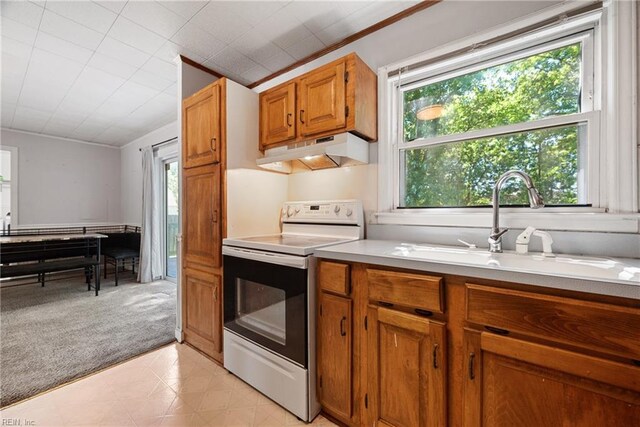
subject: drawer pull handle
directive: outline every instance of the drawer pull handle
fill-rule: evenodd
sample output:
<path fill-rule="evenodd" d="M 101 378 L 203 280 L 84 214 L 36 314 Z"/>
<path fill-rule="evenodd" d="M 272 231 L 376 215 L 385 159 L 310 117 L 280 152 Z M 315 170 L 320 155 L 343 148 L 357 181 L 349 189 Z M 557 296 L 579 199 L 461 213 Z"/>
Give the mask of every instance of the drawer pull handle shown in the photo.
<path fill-rule="evenodd" d="M 304 124 L 305 123 L 303 115 L 305 111 L 306 110 L 302 109 L 300 111 L 300 122 Z"/>
<path fill-rule="evenodd" d="M 287 116 L 287 123 L 288 127 L 292 127 L 291 119 L 292 115 L 292 113 L 288 113 Z"/>
<path fill-rule="evenodd" d="M 391 303 L 386 302 L 382 301 L 378 301 L 378 304 L 383 307 L 393 307 L 393 304 Z"/>
<path fill-rule="evenodd" d="M 434 344 L 433 353 L 433 367 L 434 369 L 438 369 L 437 354 L 437 353 L 439 346 L 438 344 Z"/>
<path fill-rule="evenodd" d="M 211 152 L 215 152 L 216 150 L 216 137 L 212 137 L 210 141 L 210 150 Z"/>
<path fill-rule="evenodd" d="M 469 378 L 470 380 L 474 380 L 475 379 L 474 364 L 475 355 L 472 351 L 469 356 L 469 363 L 468 368 Z"/>
<path fill-rule="evenodd" d="M 509 331 L 504 329 L 489 326 L 485 326 L 485 329 L 490 332 L 500 335 L 504 336 L 509 335 Z"/>
<path fill-rule="evenodd" d="M 343 316 L 340 322 L 340 335 L 342 336 L 346 336 L 345 323 L 347 319 Z"/>
<path fill-rule="evenodd" d="M 415 313 L 422 316 L 429 317 L 433 316 L 433 312 L 427 310 L 419 309 L 414 309 Z"/>

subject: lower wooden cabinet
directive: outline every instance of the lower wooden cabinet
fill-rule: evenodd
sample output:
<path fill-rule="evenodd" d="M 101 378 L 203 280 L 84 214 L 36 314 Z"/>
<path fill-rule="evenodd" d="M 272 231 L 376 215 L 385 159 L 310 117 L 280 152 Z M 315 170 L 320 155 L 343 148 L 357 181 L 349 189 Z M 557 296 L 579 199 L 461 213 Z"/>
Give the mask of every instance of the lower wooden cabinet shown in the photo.
<path fill-rule="evenodd" d="M 637 425 L 640 421 L 640 369 L 634 366 L 524 340 L 468 329 L 464 332 L 464 346 L 467 363 L 464 387 L 464 426 L 626 426 Z"/>
<path fill-rule="evenodd" d="M 184 321 L 183 330 L 187 341 L 208 355 L 221 361 L 222 353 L 222 286 L 221 275 L 190 269 L 185 269 L 183 273 L 183 317 Z"/>
<path fill-rule="evenodd" d="M 423 317 L 371 305 L 368 311 L 367 393 L 368 401 L 368 426 L 420 427 L 446 425 L 446 408 L 445 404 L 446 388 L 445 328 L 443 323 L 435 322 Z"/>
<path fill-rule="evenodd" d="M 334 295 L 324 292 L 320 292 L 318 315 L 318 376 L 319 397 L 324 408 L 343 421 L 350 421 L 354 415 L 352 353 L 353 348 L 352 325 L 352 299 Z"/>
<path fill-rule="evenodd" d="M 438 275 L 353 263 L 319 260 L 318 379 L 321 404 L 328 415 L 349 426 L 384 427 L 461 426 L 467 427 L 556 426 L 640 426 L 640 357 L 637 340 L 640 335 L 640 306 L 637 301 L 552 290 L 519 284 L 473 279 L 458 276 Z"/>

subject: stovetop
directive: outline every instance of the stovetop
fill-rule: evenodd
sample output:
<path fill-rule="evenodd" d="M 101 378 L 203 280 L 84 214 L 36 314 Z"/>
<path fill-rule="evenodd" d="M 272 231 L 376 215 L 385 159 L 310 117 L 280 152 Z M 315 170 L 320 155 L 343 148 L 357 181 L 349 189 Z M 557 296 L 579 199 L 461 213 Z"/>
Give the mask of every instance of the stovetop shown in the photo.
<path fill-rule="evenodd" d="M 256 250 L 303 256 L 308 256 L 317 248 L 360 239 L 364 237 L 364 215 L 361 202 L 356 200 L 335 200 L 329 201 L 287 202 L 282 207 L 280 215 L 282 233 L 267 235 L 225 238 L 222 245 L 246 249 Z"/>

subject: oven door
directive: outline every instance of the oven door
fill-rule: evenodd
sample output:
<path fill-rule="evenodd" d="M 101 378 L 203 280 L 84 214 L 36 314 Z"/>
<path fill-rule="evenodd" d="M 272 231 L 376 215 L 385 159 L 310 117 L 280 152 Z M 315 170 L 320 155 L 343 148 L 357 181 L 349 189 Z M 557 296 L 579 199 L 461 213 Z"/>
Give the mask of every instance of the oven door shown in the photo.
<path fill-rule="evenodd" d="M 307 364 L 307 314 L 308 278 L 307 259 L 303 257 L 227 247 L 223 247 L 224 261 L 224 327 L 253 342 L 306 368 Z"/>

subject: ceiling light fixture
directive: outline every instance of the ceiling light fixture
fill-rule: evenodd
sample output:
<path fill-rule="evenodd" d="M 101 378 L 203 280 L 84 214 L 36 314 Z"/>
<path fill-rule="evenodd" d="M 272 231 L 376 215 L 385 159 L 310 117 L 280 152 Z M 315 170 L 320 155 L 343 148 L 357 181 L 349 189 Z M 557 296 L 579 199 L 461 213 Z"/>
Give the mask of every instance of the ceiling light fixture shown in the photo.
<path fill-rule="evenodd" d="M 433 104 L 435 105 L 430 105 L 422 108 L 417 111 L 416 116 L 418 120 L 425 121 L 433 120 L 442 117 L 443 113 L 443 106 L 440 104 Z"/>

